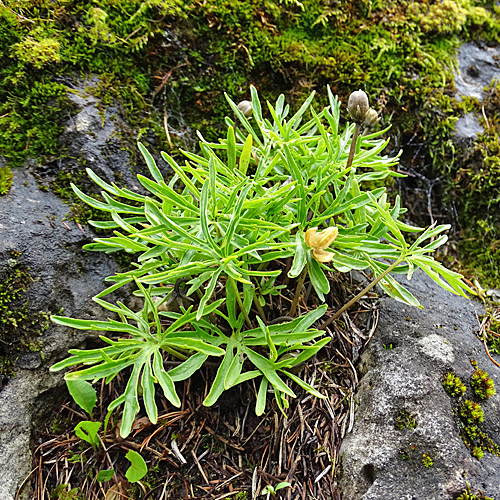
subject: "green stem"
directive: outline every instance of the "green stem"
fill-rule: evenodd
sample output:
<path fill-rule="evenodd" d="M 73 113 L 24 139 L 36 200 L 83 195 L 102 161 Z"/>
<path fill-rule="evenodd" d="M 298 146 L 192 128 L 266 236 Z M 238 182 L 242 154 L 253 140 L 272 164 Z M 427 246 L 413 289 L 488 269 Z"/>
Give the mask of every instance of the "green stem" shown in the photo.
<path fill-rule="evenodd" d="M 359 135 L 360 127 L 356 122 L 354 134 L 351 142 L 348 160 L 347 159 L 346 169 L 350 168 L 352 164 L 356 148 L 357 140 Z"/>
<path fill-rule="evenodd" d="M 329 325 L 355 303 L 361 298 L 389 273 L 398 265 L 405 259 L 400 257 L 389 267 L 381 274 L 378 276 L 368 285 L 333 315 L 320 326 L 319 329 L 325 329 Z"/>
<path fill-rule="evenodd" d="M 235 294 L 237 302 L 241 312 L 243 313 L 247 326 L 251 329 L 253 329 L 253 325 L 243 304 L 239 293 L 236 281 L 232 277 L 228 277 Z"/>
<path fill-rule="evenodd" d="M 256 293 L 254 293 L 253 300 L 255 306 L 259 315 L 264 322 L 266 325 L 267 323 L 267 321 L 265 313 L 259 301 Z"/>
<path fill-rule="evenodd" d="M 308 268 L 307 264 L 306 264 L 301 274 L 295 290 L 294 298 L 293 299 L 289 314 L 290 317 L 294 317 L 298 303 L 300 295 L 302 291 L 304 283 Z"/>
<path fill-rule="evenodd" d="M 165 346 L 161 346 L 162 349 L 176 358 L 181 360 L 183 361 L 189 358 L 187 357 L 189 356 L 184 355 L 173 349 L 169 347 Z"/>

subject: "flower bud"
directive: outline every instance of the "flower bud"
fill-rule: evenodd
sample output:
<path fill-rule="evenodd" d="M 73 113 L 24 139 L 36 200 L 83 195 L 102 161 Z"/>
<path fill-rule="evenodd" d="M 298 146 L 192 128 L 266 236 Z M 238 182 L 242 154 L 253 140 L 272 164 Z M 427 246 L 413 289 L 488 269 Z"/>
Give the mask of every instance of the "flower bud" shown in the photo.
<path fill-rule="evenodd" d="M 366 114 L 363 123 L 364 126 L 369 128 L 375 125 L 379 119 L 378 114 L 373 108 L 370 108 Z"/>
<path fill-rule="evenodd" d="M 242 100 L 237 106 L 238 109 L 242 112 L 244 116 L 248 118 L 252 115 L 252 106 L 251 102 L 247 100 Z"/>
<path fill-rule="evenodd" d="M 348 100 L 348 111 L 353 121 L 359 124 L 362 124 L 369 109 L 369 103 L 367 94 L 363 90 L 359 90 L 352 93 L 351 94 Z"/>

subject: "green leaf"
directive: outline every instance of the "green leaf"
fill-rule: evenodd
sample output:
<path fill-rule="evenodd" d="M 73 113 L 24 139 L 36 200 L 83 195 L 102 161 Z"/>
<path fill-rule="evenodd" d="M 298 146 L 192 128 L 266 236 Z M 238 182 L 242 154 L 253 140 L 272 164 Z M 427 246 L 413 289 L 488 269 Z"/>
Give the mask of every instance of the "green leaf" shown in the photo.
<path fill-rule="evenodd" d="M 306 256 L 308 247 L 306 246 L 300 231 L 296 235 L 296 241 L 297 245 L 295 248 L 295 252 L 293 262 L 288 275 L 290 278 L 294 278 L 300 275 L 306 264 L 307 260 Z"/>
<path fill-rule="evenodd" d="M 315 389 L 297 376 L 289 372 L 285 371 L 283 372 L 301 387 L 314 396 L 321 399 L 325 399 L 328 397 L 320 393 Z"/>
<path fill-rule="evenodd" d="M 101 426 L 101 422 L 83 421 L 77 424 L 75 428 L 75 432 L 76 436 L 92 445 L 94 447 L 98 447 L 100 442 L 97 435 L 99 430 Z"/>
<path fill-rule="evenodd" d="M 66 384 L 71 395 L 76 403 L 91 416 L 92 412 L 96 405 L 97 399 L 97 394 L 95 390 L 90 383 L 84 380 L 78 379 L 66 379 Z"/>
<path fill-rule="evenodd" d="M 170 346 L 175 348 L 193 350 L 201 352 L 208 355 L 215 356 L 219 356 L 223 355 L 225 351 L 219 347 L 211 345 L 201 340 L 184 337 L 181 336 L 177 337 L 171 337 L 169 336 L 164 339 L 160 347 Z M 177 334 L 179 335 L 183 332 L 179 332 Z"/>
<path fill-rule="evenodd" d="M 328 307 L 326 304 L 320 306 L 303 316 L 297 324 L 293 329 L 293 332 L 302 332 L 306 330 L 310 327 L 317 321 L 325 314 Z"/>
<path fill-rule="evenodd" d="M 197 353 L 191 356 L 185 361 L 176 367 L 170 370 L 168 373 L 169 376 L 173 382 L 185 380 L 191 376 L 201 367 L 208 357 L 208 355 L 201 352 L 197 352 Z"/>
<path fill-rule="evenodd" d="M 231 364 L 234 357 L 233 350 L 228 348 L 227 347 L 225 355 L 220 365 L 213 383 L 209 393 L 203 402 L 203 405 L 209 407 L 216 403 L 216 402 L 225 389 L 224 388 L 224 383 L 227 372 Z"/>
<path fill-rule="evenodd" d="M 236 381 L 239 377 L 243 366 L 244 358 L 243 354 L 237 349 L 236 353 L 233 358 L 227 372 L 224 382 L 224 389 L 226 390 L 233 386 Z"/>
<path fill-rule="evenodd" d="M 143 391 L 143 399 L 145 408 L 149 419 L 153 424 L 157 423 L 158 412 L 157 407 L 155 401 L 155 392 L 154 383 L 155 381 L 153 377 L 149 360 L 145 363 L 142 375 L 142 379 L 141 383 Z"/>
<path fill-rule="evenodd" d="M 270 353 L 269 358 L 272 362 L 276 361 L 276 360 L 278 356 L 277 351 L 272 339 L 268 326 L 263 323 L 262 319 L 258 316 L 256 316 L 256 318 L 262 331 L 263 332 L 266 339 L 266 342 Z"/>
<path fill-rule="evenodd" d="M 196 316 L 196 319 L 199 320 L 204 314 L 204 310 L 208 302 L 212 297 L 216 284 L 217 286 L 217 281 L 222 271 L 222 268 L 219 268 L 212 276 L 203 296 L 200 301 Z"/>
<path fill-rule="evenodd" d="M 154 354 L 153 365 L 153 371 L 154 375 L 162 388 L 164 394 L 168 401 L 172 403 L 176 407 L 181 407 L 181 402 L 176 392 L 174 383 L 172 379 L 169 374 L 165 370 L 163 364 L 163 360 L 161 354 L 156 350 Z"/>
<path fill-rule="evenodd" d="M 156 182 L 160 182 L 165 181 L 154 160 L 154 159 L 149 152 L 141 142 L 138 142 L 138 147 L 146 162 L 148 168 L 151 174 Z"/>
<path fill-rule="evenodd" d="M 246 175 L 248 167 L 250 162 L 252 146 L 252 135 L 248 135 L 245 142 L 242 153 L 240 157 L 239 167 L 239 171 L 244 175 Z"/>
<path fill-rule="evenodd" d="M 259 369 L 268 381 L 273 385 L 275 389 L 292 397 L 296 397 L 295 393 L 288 387 L 278 375 L 275 368 L 274 363 L 252 350 L 246 347 L 242 347 L 243 352 L 245 353 L 252 364 Z"/>
<path fill-rule="evenodd" d="M 140 373 L 144 362 L 139 359 L 135 364 L 129 379 L 124 394 L 123 392 L 124 400 L 124 407 L 120 430 L 120 437 L 125 438 L 130 434 L 136 415 L 140 409 L 137 397 L 137 387 Z"/>
<path fill-rule="evenodd" d="M 96 480 L 101 483 L 104 482 L 110 481 L 114 475 L 114 470 L 110 469 L 112 470 L 100 470 L 96 477 Z"/>
<path fill-rule="evenodd" d="M 132 450 L 129 450 L 125 457 L 131 462 L 130 466 L 127 470 L 125 474 L 126 478 L 132 483 L 136 482 L 142 479 L 146 474 L 148 470 L 147 466 L 144 460 L 140 454 Z"/>
<path fill-rule="evenodd" d="M 324 294 L 328 293 L 330 289 L 329 283 L 320 265 L 310 254 L 309 251 L 307 255 L 308 265 L 308 273 L 312 284 L 320 300 L 324 301 Z"/>
<path fill-rule="evenodd" d="M 284 488 L 292 486 L 291 485 L 291 483 L 285 481 L 277 484 L 274 488 L 274 489 L 276 492 Z"/>
<path fill-rule="evenodd" d="M 234 170 L 236 167 L 236 144 L 235 140 L 234 127 L 228 127 L 227 140 L 227 153 L 228 165 L 229 169 Z"/>
<path fill-rule="evenodd" d="M 257 416 L 261 416 L 264 413 L 266 404 L 267 397 L 267 393 L 268 381 L 266 377 L 262 377 L 257 395 L 256 406 L 255 412 Z"/>

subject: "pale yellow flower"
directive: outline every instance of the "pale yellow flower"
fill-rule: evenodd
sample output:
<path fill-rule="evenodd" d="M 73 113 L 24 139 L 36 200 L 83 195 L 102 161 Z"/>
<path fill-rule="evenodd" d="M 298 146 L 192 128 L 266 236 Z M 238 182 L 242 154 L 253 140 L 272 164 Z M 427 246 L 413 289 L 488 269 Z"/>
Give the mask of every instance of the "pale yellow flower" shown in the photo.
<path fill-rule="evenodd" d="M 319 262 L 325 263 L 331 261 L 334 254 L 331 252 L 325 251 L 333 242 L 336 238 L 338 234 L 338 227 L 330 227 L 318 232 L 318 228 L 316 227 L 307 230 L 305 236 L 305 242 L 312 250 L 313 257 Z"/>

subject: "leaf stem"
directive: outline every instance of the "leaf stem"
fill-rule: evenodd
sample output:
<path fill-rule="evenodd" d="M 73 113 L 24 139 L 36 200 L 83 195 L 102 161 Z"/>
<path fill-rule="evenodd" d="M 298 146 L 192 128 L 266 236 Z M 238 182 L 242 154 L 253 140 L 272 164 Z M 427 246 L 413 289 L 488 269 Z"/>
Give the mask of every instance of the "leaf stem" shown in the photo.
<path fill-rule="evenodd" d="M 356 148 L 357 141 L 359 134 L 360 128 L 359 124 L 355 123 L 355 129 L 353 137 L 351 142 L 348 160 L 347 159 L 346 169 L 350 168 L 352 164 Z"/>
<path fill-rule="evenodd" d="M 264 322 L 266 325 L 267 323 L 266 315 L 259 301 L 256 293 L 254 293 L 253 300 L 255 306 L 260 317 Z"/>
<path fill-rule="evenodd" d="M 251 329 L 253 329 L 253 325 L 243 304 L 241 299 L 236 281 L 232 277 L 228 277 L 235 293 L 236 299 L 241 312 L 242 312 L 246 322 L 247 326 Z"/>
<path fill-rule="evenodd" d="M 308 265 L 306 264 L 301 274 L 295 290 L 294 298 L 293 299 L 289 314 L 290 317 L 294 317 L 298 303 L 301 292 L 302 291 L 306 275 L 307 275 Z"/>
<path fill-rule="evenodd" d="M 400 257 L 390 266 L 382 273 L 378 276 L 368 285 L 360 292 L 341 308 L 322 324 L 318 329 L 325 329 L 329 325 L 342 314 L 350 307 L 354 304 L 361 298 L 389 273 L 399 264 L 404 261 L 404 257 Z"/>

